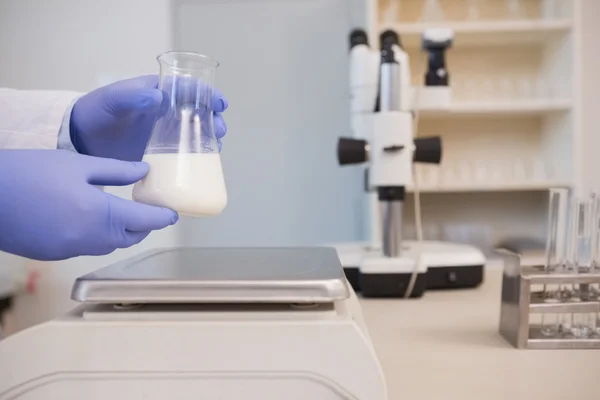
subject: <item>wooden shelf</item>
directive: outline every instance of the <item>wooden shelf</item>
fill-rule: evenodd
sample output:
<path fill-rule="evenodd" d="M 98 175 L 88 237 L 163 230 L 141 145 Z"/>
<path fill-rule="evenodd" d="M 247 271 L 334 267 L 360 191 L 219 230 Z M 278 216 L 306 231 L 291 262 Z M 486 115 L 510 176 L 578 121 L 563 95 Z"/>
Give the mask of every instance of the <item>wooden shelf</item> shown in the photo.
<path fill-rule="evenodd" d="M 445 185 L 430 185 L 424 184 L 419 186 L 419 193 L 454 193 L 477 192 L 496 192 L 500 191 L 504 192 L 533 191 L 544 191 L 553 188 L 569 188 L 571 185 L 565 182 L 553 181 L 546 181 L 548 182 L 528 183 L 496 183 L 484 184 L 472 183 Z M 409 187 L 408 189 L 409 193 L 414 191 L 413 187 Z"/>
<path fill-rule="evenodd" d="M 442 117 L 461 116 L 465 117 L 482 116 L 496 116 L 509 115 L 530 116 L 550 114 L 558 112 L 565 112 L 570 110 L 572 106 L 572 102 L 567 99 L 557 99 L 555 100 L 525 100 L 503 101 L 456 102 L 444 109 L 423 109 L 419 111 L 419 115 L 423 117 Z"/>
<path fill-rule="evenodd" d="M 409 48 L 421 47 L 421 34 L 426 29 L 436 27 L 450 28 L 455 32 L 454 46 L 524 45 L 549 42 L 566 34 L 573 28 L 571 19 L 547 20 L 523 20 L 510 21 L 468 21 L 429 23 L 404 23 L 383 25 L 381 30 L 392 29 L 400 34 L 403 45 Z"/>
<path fill-rule="evenodd" d="M 575 161 L 581 152 L 580 139 L 583 130 L 579 124 L 581 85 L 589 85 L 590 80 L 581 80 L 581 58 L 589 53 L 581 49 L 582 17 L 597 10 L 585 2 L 553 0 L 518 0 L 519 4 L 505 1 L 442 0 L 437 2 L 441 12 L 437 20 L 424 18 L 435 15 L 425 0 L 376 0 L 366 2 L 365 10 L 367 30 L 373 50 L 378 49 L 378 34 L 390 29 L 396 32 L 409 56 L 411 81 L 417 91 L 422 85 L 430 63 L 421 47 L 423 33 L 429 29 L 450 29 L 453 33 L 453 44 L 445 55 L 452 89 L 449 103 L 431 91 L 411 94 L 419 116 L 417 136 L 441 136 L 445 162 L 438 167 L 416 165 L 419 185 L 421 213 L 425 222 L 432 226 L 431 235 L 438 234 L 444 228 L 444 240 L 468 243 L 487 250 L 508 237 L 522 237 L 542 240 L 546 230 L 548 191 L 553 188 L 575 188 L 581 180 Z M 413 188 L 409 187 L 408 208 L 414 211 Z M 467 227 L 478 227 L 480 234 L 472 235 Z"/>

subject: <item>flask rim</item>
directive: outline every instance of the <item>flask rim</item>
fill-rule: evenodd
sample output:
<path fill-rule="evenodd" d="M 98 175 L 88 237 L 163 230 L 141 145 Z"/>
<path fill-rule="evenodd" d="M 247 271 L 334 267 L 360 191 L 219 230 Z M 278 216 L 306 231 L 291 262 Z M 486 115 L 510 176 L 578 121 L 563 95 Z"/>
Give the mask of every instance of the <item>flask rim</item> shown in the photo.
<path fill-rule="evenodd" d="M 217 60 L 210 56 L 195 52 L 187 51 L 178 51 L 172 50 L 161 53 L 155 58 L 160 64 L 164 64 L 174 71 L 188 71 L 190 72 L 207 70 L 208 69 L 216 69 L 220 65 Z M 176 66 L 173 62 L 177 56 L 183 56 L 198 60 L 200 66 L 196 68 L 189 68 Z"/>

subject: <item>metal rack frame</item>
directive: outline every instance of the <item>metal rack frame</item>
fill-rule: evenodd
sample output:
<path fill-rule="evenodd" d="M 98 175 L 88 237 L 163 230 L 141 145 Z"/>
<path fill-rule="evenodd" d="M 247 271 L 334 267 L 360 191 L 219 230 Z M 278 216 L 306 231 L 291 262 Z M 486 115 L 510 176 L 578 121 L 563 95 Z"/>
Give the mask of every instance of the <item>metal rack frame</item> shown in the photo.
<path fill-rule="evenodd" d="M 533 290 L 533 285 L 588 284 L 600 284 L 600 273 L 563 274 L 559 273 L 548 274 L 540 267 L 521 267 L 520 255 L 502 250 L 501 255 L 504 262 L 504 269 L 502 285 L 501 311 L 499 329 L 500 334 L 517 349 L 600 349 L 600 336 L 596 335 L 589 338 L 577 338 L 565 336 L 559 337 L 545 337 L 541 332 L 541 325 L 530 324 L 530 315 L 535 314 L 559 314 L 596 313 L 600 312 L 600 298 L 577 302 L 560 301 L 555 303 L 544 302 L 542 292 Z"/>

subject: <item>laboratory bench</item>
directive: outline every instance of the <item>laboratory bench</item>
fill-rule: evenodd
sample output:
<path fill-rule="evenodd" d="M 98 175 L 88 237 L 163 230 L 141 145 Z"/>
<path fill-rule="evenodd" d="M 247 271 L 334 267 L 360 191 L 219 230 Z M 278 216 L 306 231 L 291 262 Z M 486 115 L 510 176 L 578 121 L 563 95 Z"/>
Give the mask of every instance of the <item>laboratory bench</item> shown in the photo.
<path fill-rule="evenodd" d="M 477 289 L 454 291 L 428 291 L 421 299 L 399 300 L 361 299 L 362 310 L 387 380 L 390 400 L 410 399 L 511 400 L 560 400 L 579 398 L 595 399 L 600 398 L 600 385 L 597 380 L 600 375 L 600 350 L 518 350 L 509 345 L 498 333 L 502 269 L 496 266 L 487 268 L 484 283 Z"/>
<path fill-rule="evenodd" d="M 455 291 L 428 291 L 422 298 L 409 300 L 397 299 L 360 299 L 363 315 L 386 377 L 390 400 L 422 399 L 499 400 L 562 400 L 578 398 L 595 399 L 600 398 L 600 384 L 596 380 L 600 373 L 600 350 L 516 350 L 498 335 L 502 270 L 500 265 L 486 267 L 484 282 L 479 288 Z"/>

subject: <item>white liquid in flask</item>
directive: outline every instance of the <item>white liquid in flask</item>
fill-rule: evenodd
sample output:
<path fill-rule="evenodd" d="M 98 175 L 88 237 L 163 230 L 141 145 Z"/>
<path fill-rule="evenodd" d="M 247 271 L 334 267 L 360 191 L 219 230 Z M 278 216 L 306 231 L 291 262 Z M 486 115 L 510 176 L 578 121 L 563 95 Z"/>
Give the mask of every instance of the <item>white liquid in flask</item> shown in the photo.
<path fill-rule="evenodd" d="M 150 170 L 146 177 L 135 185 L 133 191 L 133 199 L 144 204 L 169 208 L 182 215 L 195 216 L 210 216 L 220 214 L 227 205 L 227 195 L 221 163 L 220 154 L 216 153 L 173 153 L 169 154 L 146 154 L 142 160 L 149 164 Z"/>

